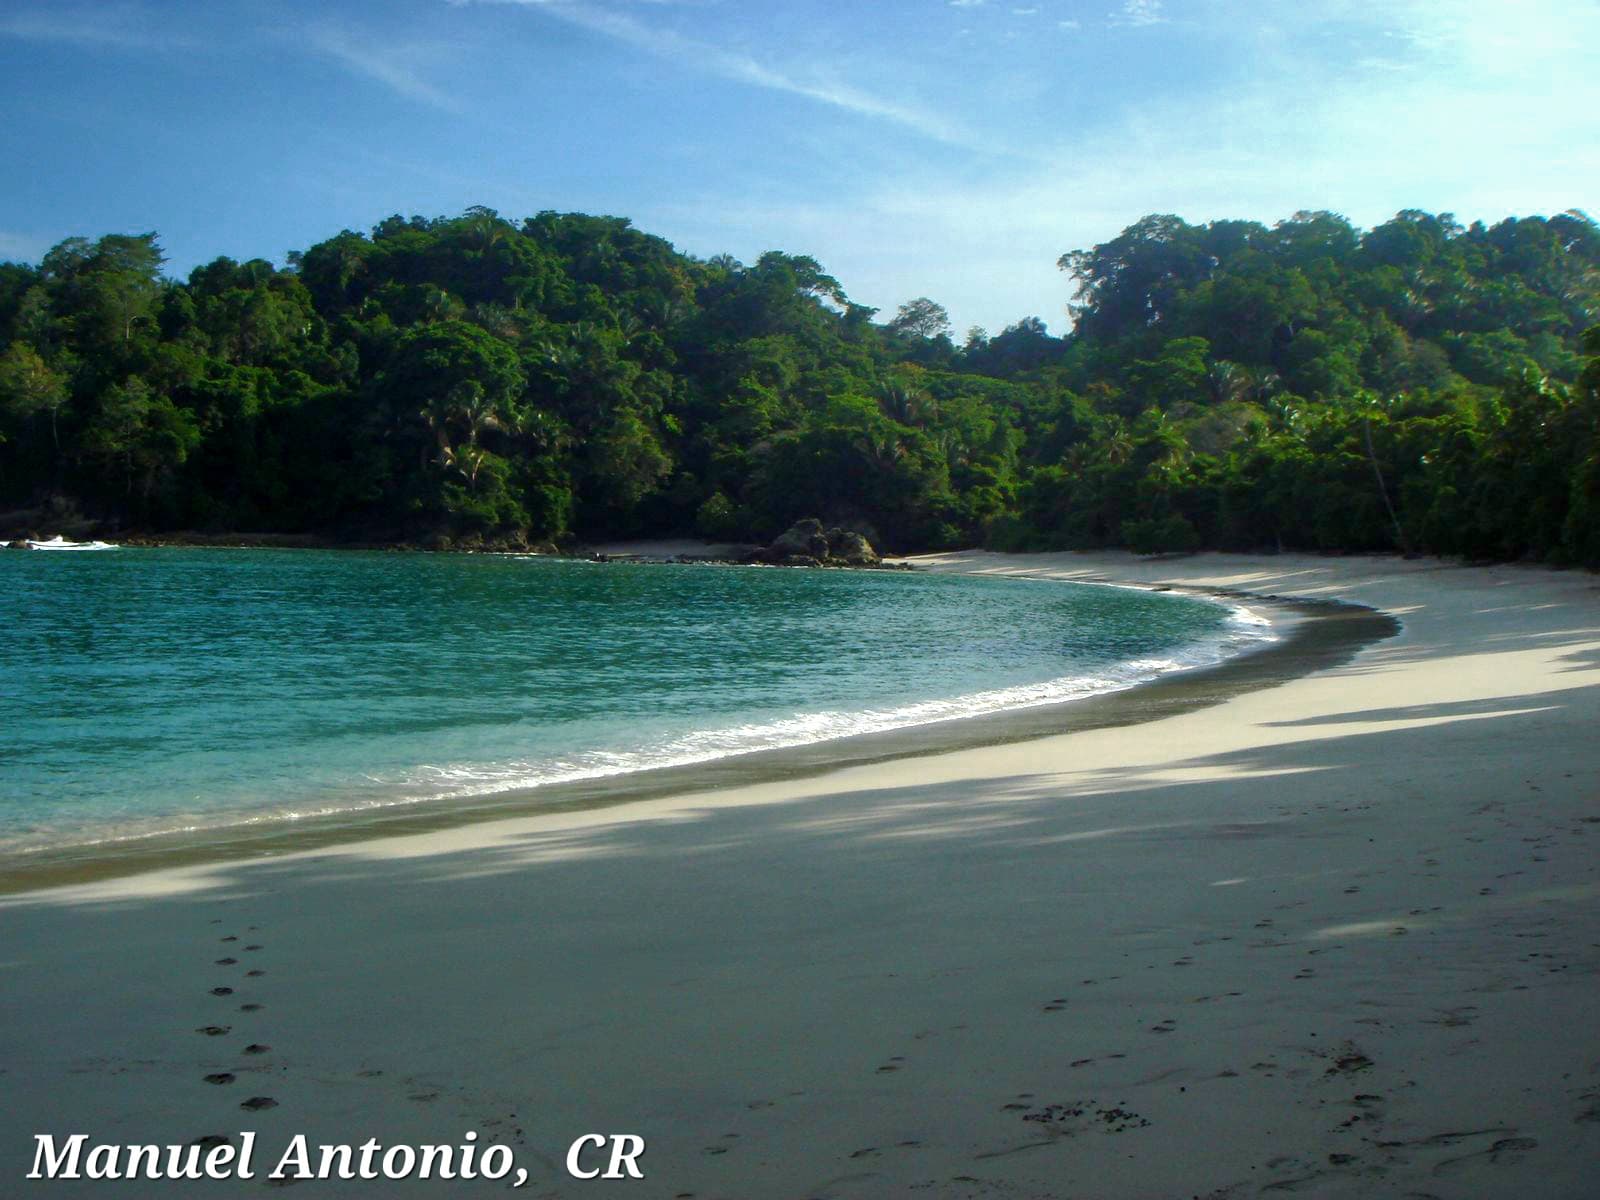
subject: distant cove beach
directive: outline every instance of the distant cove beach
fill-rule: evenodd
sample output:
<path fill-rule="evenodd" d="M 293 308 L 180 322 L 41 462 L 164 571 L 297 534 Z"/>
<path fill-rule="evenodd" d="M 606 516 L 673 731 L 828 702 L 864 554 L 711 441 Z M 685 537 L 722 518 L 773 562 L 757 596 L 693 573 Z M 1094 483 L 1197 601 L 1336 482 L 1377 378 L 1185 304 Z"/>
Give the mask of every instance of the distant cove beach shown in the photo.
<path fill-rule="evenodd" d="M 94 1143 L 169 1145 L 255 1134 L 265 1143 L 457 1144 L 468 1130 L 513 1150 L 531 1196 L 583 1196 L 562 1155 L 589 1129 L 643 1136 L 637 1197 L 1355 1197 L 1390 1195 L 1588 1197 L 1600 1151 L 1600 858 L 1600 581 L 1593 574 L 1383 558 L 967 554 L 920 557 L 926 570 L 1132 584 L 1364 605 L 1399 621 L 1399 632 L 1324 668 L 1120 723 L 718 787 L 643 800 L 362 840 L 247 861 L 195 861 L 158 872 L 0 897 L 0 1176 L 9 1195 L 101 1195 L 92 1181 L 25 1181 L 38 1134 L 87 1132 Z M 315 1183 L 326 1195 L 440 1195 L 436 1181 Z M 261 1181 L 184 1181 L 184 1195 L 237 1195 Z"/>

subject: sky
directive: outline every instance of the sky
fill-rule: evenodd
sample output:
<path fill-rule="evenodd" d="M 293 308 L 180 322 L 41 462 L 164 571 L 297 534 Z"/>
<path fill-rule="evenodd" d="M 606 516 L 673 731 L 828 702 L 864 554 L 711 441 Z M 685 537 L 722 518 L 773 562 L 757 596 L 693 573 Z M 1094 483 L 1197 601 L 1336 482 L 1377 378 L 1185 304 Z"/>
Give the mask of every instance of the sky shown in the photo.
<path fill-rule="evenodd" d="M 1073 283 L 1055 265 L 1064 252 L 1105 242 L 1147 213 L 1279 221 L 1303 209 L 1336 211 L 1367 228 L 1408 207 L 1455 214 L 1463 223 L 1600 206 L 1600 0 L 880 0 L 847 4 L 828 0 L 0 0 L 0 259 L 32 261 L 65 237 L 157 231 L 175 277 L 219 255 L 275 260 L 348 228 L 365 231 L 390 214 L 450 215 L 484 204 L 515 220 L 548 209 L 618 215 L 702 258 L 725 253 L 749 263 L 770 248 L 817 258 L 855 300 L 891 317 L 902 302 L 927 295 L 948 308 L 959 339 L 974 324 L 994 333 L 1030 315 L 1064 333 Z"/>

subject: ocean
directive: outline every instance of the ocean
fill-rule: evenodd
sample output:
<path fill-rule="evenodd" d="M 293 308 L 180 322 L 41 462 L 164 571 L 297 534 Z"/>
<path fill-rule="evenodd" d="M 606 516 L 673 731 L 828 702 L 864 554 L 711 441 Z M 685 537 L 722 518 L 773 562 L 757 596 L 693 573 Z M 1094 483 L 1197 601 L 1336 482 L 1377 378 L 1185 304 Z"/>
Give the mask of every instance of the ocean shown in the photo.
<path fill-rule="evenodd" d="M 281 825 L 310 817 L 457 804 L 507 792 L 537 797 L 542 785 L 631 773 L 1073 700 L 1221 661 L 1272 639 L 1271 627 L 1246 609 L 1193 597 L 1095 585 L 963 575 L 614 563 L 521 556 L 157 548 L 74 555 L 0 553 L 0 854 L 115 846 L 164 833 Z"/>

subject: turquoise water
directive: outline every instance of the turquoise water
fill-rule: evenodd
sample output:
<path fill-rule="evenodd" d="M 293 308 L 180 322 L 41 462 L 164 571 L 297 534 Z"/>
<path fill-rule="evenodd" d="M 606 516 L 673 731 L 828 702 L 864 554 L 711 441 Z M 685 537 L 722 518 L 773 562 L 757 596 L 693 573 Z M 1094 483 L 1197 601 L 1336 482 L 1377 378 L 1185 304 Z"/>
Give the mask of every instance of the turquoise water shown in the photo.
<path fill-rule="evenodd" d="M 612 564 L 520 557 L 249 550 L 126 549 L 87 555 L 0 553 L 0 850 L 12 851 L 481 795 L 1071 699 L 1217 660 L 1270 636 L 1250 614 L 1195 599 L 1113 588 L 951 575 Z"/>

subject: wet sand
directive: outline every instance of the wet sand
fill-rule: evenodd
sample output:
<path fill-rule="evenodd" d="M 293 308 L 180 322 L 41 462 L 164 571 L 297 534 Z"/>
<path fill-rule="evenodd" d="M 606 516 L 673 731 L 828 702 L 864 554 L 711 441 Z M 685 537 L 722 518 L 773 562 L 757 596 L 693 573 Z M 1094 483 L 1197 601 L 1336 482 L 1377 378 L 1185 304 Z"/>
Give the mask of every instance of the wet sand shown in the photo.
<path fill-rule="evenodd" d="M 1600 1151 L 1600 744 L 1600 580 L 1586 574 L 1370 559 L 959 555 L 920 560 L 933 569 L 1025 572 L 1352 602 L 1393 614 L 1403 629 L 1343 663 L 1142 720 L 607 806 L 489 821 L 251 861 L 208 863 L 0 899 L 0 1173 L 19 1194 L 253 1194 L 263 1180 L 176 1184 L 24 1183 L 36 1132 L 88 1132 L 94 1141 L 168 1143 L 257 1131 L 261 1173 L 297 1132 L 316 1142 L 504 1142 L 529 1175 L 523 1196 L 578 1196 L 603 1186 L 566 1177 L 567 1144 L 590 1130 L 643 1134 L 645 1180 L 611 1184 L 639 1197 L 804 1197 L 1589 1196 Z M 505 1184 L 338 1182 L 302 1185 L 332 1195 L 457 1195 Z"/>

